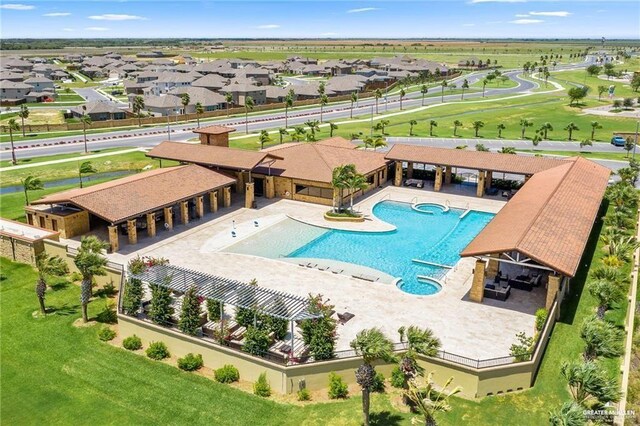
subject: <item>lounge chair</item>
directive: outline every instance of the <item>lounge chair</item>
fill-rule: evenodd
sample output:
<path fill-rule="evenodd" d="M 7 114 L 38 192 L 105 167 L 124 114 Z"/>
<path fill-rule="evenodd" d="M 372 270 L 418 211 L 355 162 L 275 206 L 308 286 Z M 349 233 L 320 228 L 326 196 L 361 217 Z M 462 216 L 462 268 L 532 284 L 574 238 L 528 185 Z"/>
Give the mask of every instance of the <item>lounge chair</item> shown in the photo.
<path fill-rule="evenodd" d="M 309 268 L 315 268 L 317 267 L 317 263 L 314 263 L 310 262 L 306 264 L 306 267 Z"/>
<path fill-rule="evenodd" d="M 325 271 L 329 270 L 329 266 L 325 265 L 321 265 L 323 266 L 318 266 L 317 269 L 321 271 Z"/>
<path fill-rule="evenodd" d="M 355 317 L 355 315 L 349 312 L 346 312 L 342 314 L 339 313 L 337 314 L 339 321 L 340 324 L 344 324 L 350 320 L 351 319 Z"/>
<path fill-rule="evenodd" d="M 339 268 L 332 268 L 330 269 L 332 273 L 337 274 L 341 274 L 344 270 Z"/>
<path fill-rule="evenodd" d="M 503 301 L 507 300 L 510 294 L 511 286 L 503 287 L 497 286 L 494 284 L 486 284 L 484 289 L 483 296 L 487 298 Z"/>

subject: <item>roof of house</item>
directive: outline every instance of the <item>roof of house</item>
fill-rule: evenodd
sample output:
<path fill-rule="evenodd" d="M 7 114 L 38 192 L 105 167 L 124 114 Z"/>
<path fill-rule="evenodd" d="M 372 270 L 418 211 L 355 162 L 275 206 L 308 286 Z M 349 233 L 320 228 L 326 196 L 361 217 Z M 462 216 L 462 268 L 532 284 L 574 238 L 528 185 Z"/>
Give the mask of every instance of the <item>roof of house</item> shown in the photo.
<path fill-rule="evenodd" d="M 190 165 L 151 170 L 108 182 L 80 189 L 74 189 L 50 195 L 33 202 L 32 204 L 58 204 L 67 203 L 75 205 L 111 223 L 118 223 L 173 204 L 233 183 L 235 179 L 207 168 L 192 164 Z"/>
<path fill-rule="evenodd" d="M 217 146 L 164 141 L 145 154 L 149 157 L 166 159 L 227 169 L 240 170 L 252 170 L 264 162 L 283 158 L 276 154 L 265 152 L 253 151 Z"/>
<path fill-rule="evenodd" d="M 596 163 L 580 157 L 575 157 L 555 167 L 536 173 L 530 179 L 461 253 L 462 257 L 503 253 L 516 251 L 555 271 L 570 277 L 575 275 L 599 209 L 611 173 L 609 169 Z"/>
<path fill-rule="evenodd" d="M 90 114 L 94 114 L 107 113 L 111 114 L 116 113 L 124 113 L 124 111 L 116 107 L 112 104 L 108 102 L 104 101 L 93 101 L 71 108 L 72 111 L 82 115 L 83 113 Z M 82 108 L 85 106 L 86 110 Z"/>
<path fill-rule="evenodd" d="M 190 87 L 176 87 L 169 91 L 168 94 L 180 96 L 186 93 L 189 95 L 189 105 L 194 105 L 199 102 L 203 107 L 220 105 L 226 103 L 226 100 L 224 96 L 203 87 Z"/>
<path fill-rule="evenodd" d="M 0 235 L 8 236 L 8 237 L 31 242 L 54 236 L 58 234 L 58 232 L 52 231 L 12 220 L 0 218 Z"/>
<path fill-rule="evenodd" d="M 566 160 L 543 157 L 526 156 L 466 150 L 456 150 L 424 146 L 399 144 L 394 144 L 386 155 L 386 159 L 444 166 L 449 166 L 488 171 L 529 175 L 564 164 Z"/>
<path fill-rule="evenodd" d="M 196 80 L 192 84 L 192 86 L 199 87 L 212 88 L 216 88 L 218 89 L 224 87 L 228 82 L 228 78 L 225 78 L 217 74 L 208 74 Z"/>
<path fill-rule="evenodd" d="M 192 131 L 195 133 L 208 134 L 214 134 L 214 135 L 234 132 L 237 130 L 234 128 L 225 126 L 217 125 L 210 125 L 210 126 L 198 128 Z"/>

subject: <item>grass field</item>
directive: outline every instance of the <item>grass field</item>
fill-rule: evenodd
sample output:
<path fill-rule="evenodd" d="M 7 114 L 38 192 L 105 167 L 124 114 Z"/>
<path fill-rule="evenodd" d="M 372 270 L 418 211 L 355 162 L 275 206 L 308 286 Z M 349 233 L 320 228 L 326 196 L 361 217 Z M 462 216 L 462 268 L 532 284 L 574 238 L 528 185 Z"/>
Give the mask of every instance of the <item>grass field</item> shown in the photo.
<path fill-rule="evenodd" d="M 56 108 L 34 108 L 29 110 L 29 116 L 24 121 L 25 125 L 43 125 L 47 124 L 52 125 L 64 123 L 64 117 L 62 111 Z M 4 116 L 0 123 L 6 125 L 9 119 L 13 118 L 21 127 L 22 123 L 21 118 L 14 116 L 12 117 Z M 21 131 L 15 132 L 17 136 L 21 136 Z M 13 138 L 17 140 L 17 137 Z"/>

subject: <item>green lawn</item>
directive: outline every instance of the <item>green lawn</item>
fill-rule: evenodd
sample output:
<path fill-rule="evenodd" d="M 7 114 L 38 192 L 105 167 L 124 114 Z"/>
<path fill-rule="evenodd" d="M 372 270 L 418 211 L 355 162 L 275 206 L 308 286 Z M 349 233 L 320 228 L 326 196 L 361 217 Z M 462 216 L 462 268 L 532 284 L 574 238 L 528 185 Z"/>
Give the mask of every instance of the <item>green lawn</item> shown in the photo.
<path fill-rule="evenodd" d="M 35 164 L 47 161 L 61 160 L 64 159 L 81 157 L 83 155 L 79 153 L 70 153 L 68 154 L 61 154 L 46 156 L 31 158 L 26 158 L 22 159 L 18 158 L 17 165 Z M 118 147 L 116 148 L 112 148 L 92 151 L 91 154 L 114 152 L 121 151 L 130 148 L 122 147 Z M 6 167 L 9 168 L 12 166 L 10 160 L 0 161 L 0 172 L 4 173 L 6 170 L 1 169 Z"/>

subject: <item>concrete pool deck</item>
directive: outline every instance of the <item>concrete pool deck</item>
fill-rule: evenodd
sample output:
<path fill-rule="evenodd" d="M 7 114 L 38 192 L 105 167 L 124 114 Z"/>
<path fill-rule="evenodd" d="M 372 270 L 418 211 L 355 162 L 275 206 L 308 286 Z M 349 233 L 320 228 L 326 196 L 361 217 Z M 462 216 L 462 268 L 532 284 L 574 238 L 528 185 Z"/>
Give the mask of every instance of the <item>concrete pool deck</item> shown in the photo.
<path fill-rule="evenodd" d="M 393 341 L 399 341 L 397 331 L 400 326 L 416 325 L 431 328 L 440 339 L 444 350 L 474 359 L 483 359 L 507 356 L 517 333 L 523 331 L 529 335 L 533 334 L 535 310 L 544 305 L 545 290 L 530 292 L 513 290 L 508 301 L 486 300 L 481 304 L 469 301 L 468 292 L 470 288 L 474 259 L 462 259 L 443 279 L 443 290 L 432 296 L 418 296 L 405 293 L 387 280 L 372 282 L 311 268 L 301 267 L 295 262 L 222 252 L 216 249 L 252 235 L 269 224 L 287 216 L 313 224 L 318 222 L 329 207 L 287 200 L 278 200 L 258 209 L 236 209 L 159 241 L 145 240 L 147 245 L 139 243 L 135 252 L 110 255 L 111 260 L 122 263 L 137 255 L 161 256 L 169 259 L 172 264 L 243 281 L 257 278 L 258 285 L 302 296 L 320 293 L 330 300 L 338 313 L 351 312 L 356 316 L 344 325 L 338 325 L 337 350 L 349 349 L 349 343 L 359 331 L 365 328 L 378 327 Z M 412 202 L 417 197 L 419 202 L 449 203 L 451 207 L 496 213 L 506 203 L 502 200 L 475 198 L 448 193 L 437 193 L 411 188 L 400 188 L 388 186 L 363 198 L 355 207 L 367 215 L 376 203 L 385 200 Z M 371 230 L 377 230 L 380 221 L 366 221 Z M 322 220 L 325 227 L 333 227 L 336 223 Z M 230 236 L 235 222 L 236 237 Z M 355 225 L 339 223 L 340 229 L 346 226 Z M 259 226 L 253 224 L 257 219 Z"/>

